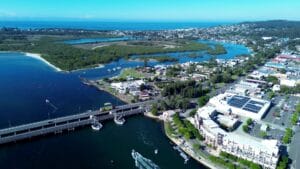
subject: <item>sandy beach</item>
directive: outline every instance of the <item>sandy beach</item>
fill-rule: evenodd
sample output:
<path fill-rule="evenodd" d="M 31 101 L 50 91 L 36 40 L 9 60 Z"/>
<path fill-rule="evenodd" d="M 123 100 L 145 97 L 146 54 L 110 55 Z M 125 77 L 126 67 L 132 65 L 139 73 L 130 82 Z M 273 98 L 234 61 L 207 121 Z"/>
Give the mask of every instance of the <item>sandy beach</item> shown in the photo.
<path fill-rule="evenodd" d="M 52 68 L 56 71 L 60 72 L 63 71 L 59 68 L 55 66 L 43 58 L 42 58 L 40 54 L 30 53 L 25 53 L 25 55 L 32 58 L 37 59 L 43 62 Z"/>

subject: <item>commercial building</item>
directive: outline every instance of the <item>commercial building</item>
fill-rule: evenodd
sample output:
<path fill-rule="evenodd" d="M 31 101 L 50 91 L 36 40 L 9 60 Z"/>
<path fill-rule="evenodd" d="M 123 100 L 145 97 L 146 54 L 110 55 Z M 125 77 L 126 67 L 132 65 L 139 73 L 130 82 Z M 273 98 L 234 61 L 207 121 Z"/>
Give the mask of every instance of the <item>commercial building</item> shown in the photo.
<path fill-rule="evenodd" d="M 135 93 L 139 92 L 139 87 L 143 84 L 144 84 L 146 83 L 142 80 L 134 80 L 136 81 L 131 81 L 121 82 L 111 83 L 111 87 L 118 91 L 119 93 L 126 94 L 124 93 L 128 92 L 134 95 L 138 95 Z"/>
<path fill-rule="evenodd" d="M 254 95 L 261 92 L 261 90 L 260 85 L 256 83 L 252 83 L 244 81 L 240 81 L 240 82 L 236 84 L 229 90 L 226 90 L 230 93 L 233 93 L 239 95 L 245 96 L 250 95 Z"/>
<path fill-rule="evenodd" d="M 241 134 L 234 132 L 228 132 L 222 129 L 213 119 L 216 114 L 217 110 L 210 106 L 206 107 L 200 108 L 194 118 L 194 124 L 198 129 L 205 139 L 205 143 L 216 149 L 219 152 L 223 151 L 243 159 L 249 160 L 262 166 L 269 169 L 275 169 L 277 165 L 279 158 L 279 144 L 277 140 L 266 140 L 255 138 L 245 134 Z"/>
<path fill-rule="evenodd" d="M 243 96 L 238 95 L 230 93 L 225 93 L 216 96 L 210 99 L 209 102 L 212 105 L 217 108 L 217 112 L 218 111 L 225 114 L 232 114 L 245 117 L 250 118 L 257 120 L 260 120 L 268 110 L 271 105 L 269 101 Z"/>

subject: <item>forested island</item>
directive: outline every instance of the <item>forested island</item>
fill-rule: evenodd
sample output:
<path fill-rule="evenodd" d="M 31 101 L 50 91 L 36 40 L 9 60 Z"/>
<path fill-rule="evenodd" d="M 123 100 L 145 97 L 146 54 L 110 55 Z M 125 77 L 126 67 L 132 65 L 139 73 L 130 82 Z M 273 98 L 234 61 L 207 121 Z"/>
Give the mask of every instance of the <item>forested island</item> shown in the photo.
<path fill-rule="evenodd" d="M 103 64 L 118 60 L 122 58 L 127 59 L 134 55 L 138 55 L 161 54 L 173 52 L 202 51 L 206 51 L 208 54 L 215 55 L 227 53 L 225 49 L 222 45 L 216 45 L 215 47 L 211 47 L 206 44 L 196 42 L 192 40 L 173 40 L 169 42 L 164 41 L 154 42 L 150 40 L 138 41 L 130 41 L 126 43 L 113 43 L 93 49 L 87 49 L 63 43 L 61 40 L 89 37 L 107 37 L 108 35 L 104 33 L 86 32 L 71 30 L 63 32 L 61 31 L 56 32 L 52 30 L 48 33 L 45 31 L 23 31 L 16 29 L 11 29 L 3 28 L 0 32 L 0 51 L 15 51 L 35 53 L 41 54 L 42 57 L 57 67 L 63 70 L 69 71 L 84 68 L 93 67 L 99 64 Z M 176 59 L 164 56 L 165 57 L 153 58 L 161 62 L 165 62 L 169 61 L 174 62 L 178 60 Z"/>
<path fill-rule="evenodd" d="M 177 62 L 180 60 L 171 56 L 166 55 L 162 55 L 160 56 L 147 56 L 137 57 L 136 60 L 142 60 L 146 62 L 150 60 L 154 60 L 158 62 L 163 62 L 161 63 L 166 62 Z"/>

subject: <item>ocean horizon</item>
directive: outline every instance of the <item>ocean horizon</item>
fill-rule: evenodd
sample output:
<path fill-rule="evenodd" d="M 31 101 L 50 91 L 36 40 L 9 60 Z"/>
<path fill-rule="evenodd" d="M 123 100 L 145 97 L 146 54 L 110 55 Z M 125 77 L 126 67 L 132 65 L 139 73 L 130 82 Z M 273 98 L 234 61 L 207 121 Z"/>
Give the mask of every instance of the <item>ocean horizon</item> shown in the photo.
<path fill-rule="evenodd" d="M 93 30 L 168 30 L 177 29 L 200 28 L 204 28 L 217 26 L 222 25 L 226 25 L 236 23 L 234 22 L 172 22 L 164 21 L 156 22 L 144 21 L 146 22 L 138 21 L 119 21 L 121 22 L 113 21 L 109 21 L 111 22 L 105 21 L 0 21 L 0 28 L 5 27 L 11 28 L 28 29 L 56 28 L 82 29 Z"/>

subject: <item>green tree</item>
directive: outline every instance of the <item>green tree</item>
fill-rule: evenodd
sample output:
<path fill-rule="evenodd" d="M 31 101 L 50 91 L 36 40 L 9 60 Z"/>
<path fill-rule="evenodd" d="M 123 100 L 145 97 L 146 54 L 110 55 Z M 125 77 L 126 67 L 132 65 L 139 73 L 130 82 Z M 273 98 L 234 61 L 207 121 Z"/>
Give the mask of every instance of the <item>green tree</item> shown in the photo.
<path fill-rule="evenodd" d="M 151 111 L 152 115 L 157 116 L 158 114 L 158 107 L 156 103 L 154 103 L 151 108 Z"/>
<path fill-rule="evenodd" d="M 198 105 L 201 107 L 205 105 L 209 100 L 209 96 L 205 95 L 207 96 L 201 96 L 198 100 Z"/>
<path fill-rule="evenodd" d="M 263 168 L 259 165 L 254 163 L 251 163 L 250 168 L 251 169 L 261 169 Z"/>
<path fill-rule="evenodd" d="M 194 116 L 196 115 L 197 111 L 196 109 L 192 109 L 194 110 L 190 111 L 189 116 L 193 117 Z"/>
<path fill-rule="evenodd" d="M 297 112 L 295 112 L 292 117 L 291 119 L 291 123 L 294 125 L 296 125 L 298 123 L 299 117 L 299 113 Z"/>
<path fill-rule="evenodd" d="M 265 78 L 266 81 L 271 83 L 274 84 L 278 84 L 279 82 L 278 78 L 274 76 L 269 76 Z"/>
<path fill-rule="evenodd" d="M 193 149 L 196 150 L 200 150 L 200 146 L 201 148 L 200 144 L 194 143 L 193 145 Z"/>
<path fill-rule="evenodd" d="M 293 130 L 289 128 L 287 128 L 285 132 L 285 134 L 283 138 L 282 137 L 282 142 L 285 144 L 287 144 L 291 142 L 291 139 L 293 135 Z"/>
<path fill-rule="evenodd" d="M 277 169 L 284 169 L 288 168 L 289 158 L 287 156 L 283 155 L 284 156 L 281 156 L 278 164 Z"/>
<path fill-rule="evenodd" d="M 253 122 L 254 121 L 250 118 L 248 119 L 247 119 L 246 123 L 247 125 L 251 125 Z"/>
<path fill-rule="evenodd" d="M 271 99 L 275 97 L 275 93 L 273 91 L 269 91 L 271 92 L 268 92 L 268 98 Z"/>
<path fill-rule="evenodd" d="M 248 133 L 249 132 L 249 128 L 248 125 L 243 125 L 242 127 L 244 132 Z"/>
<path fill-rule="evenodd" d="M 261 131 L 259 135 L 260 135 L 261 138 L 266 138 L 267 136 L 267 132 L 263 131 Z"/>
<path fill-rule="evenodd" d="M 224 83 L 229 83 L 233 81 L 232 76 L 231 74 L 226 71 L 227 72 L 223 73 L 223 75 L 222 79 Z"/>

